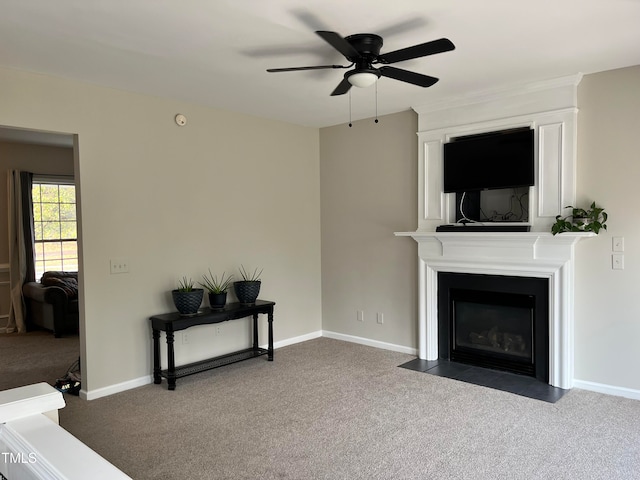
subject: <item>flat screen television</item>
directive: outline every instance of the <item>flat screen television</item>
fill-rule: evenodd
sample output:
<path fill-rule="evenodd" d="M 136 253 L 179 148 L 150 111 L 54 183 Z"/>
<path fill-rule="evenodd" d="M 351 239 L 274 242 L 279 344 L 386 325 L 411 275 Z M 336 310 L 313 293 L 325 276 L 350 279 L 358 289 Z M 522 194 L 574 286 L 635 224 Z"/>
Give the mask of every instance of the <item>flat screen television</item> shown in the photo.
<path fill-rule="evenodd" d="M 479 190 L 521 187 L 534 185 L 534 131 L 530 129 L 516 129 L 458 138 L 444 145 L 444 192 L 459 192 Z"/>

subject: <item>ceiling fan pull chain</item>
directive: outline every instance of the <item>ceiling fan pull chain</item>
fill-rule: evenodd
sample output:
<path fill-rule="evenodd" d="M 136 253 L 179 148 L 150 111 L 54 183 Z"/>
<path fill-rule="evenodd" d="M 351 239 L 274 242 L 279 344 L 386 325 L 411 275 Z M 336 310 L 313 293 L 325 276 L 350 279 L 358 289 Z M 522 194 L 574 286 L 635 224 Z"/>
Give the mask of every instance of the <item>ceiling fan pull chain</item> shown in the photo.
<path fill-rule="evenodd" d="M 352 126 L 352 115 L 351 98 L 351 91 L 349 91 L 349 124 L 348 124 L 351 129 Z"/>
<path fill-rule="evenodd" d="M 378 117 L 378 87 L 377 89 L 378 82 L 376 82 L 375 85 L 375 122 L 376 124 L 379 122 Z"/>

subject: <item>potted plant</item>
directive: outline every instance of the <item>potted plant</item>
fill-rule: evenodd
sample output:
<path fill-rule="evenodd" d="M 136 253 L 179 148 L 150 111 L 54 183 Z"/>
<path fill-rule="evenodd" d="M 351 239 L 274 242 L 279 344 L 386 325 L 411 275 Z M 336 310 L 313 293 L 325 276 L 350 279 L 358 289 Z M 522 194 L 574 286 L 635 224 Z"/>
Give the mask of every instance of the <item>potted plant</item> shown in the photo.
<path fill-rule="evenodd" d="M 234 282 L 234 290 L 238 299 L 241 304 L 248 305 L 254 304 L 259 294 L 261 283 L 260 276 L 263 270 L 258 271 L 257 267 L 250 275 L 242 264 L 239 270 L 242 280 Z"/>
<path fill-rule="evenodd" d="M 179 281 L 177 289 L 172 290 L 172 297 L 175 305 L 181 316 L 192 316 L 196 314 L 201 305 L 204 291 L 203 289 L 194 287 L 194 283 L 190 278 L 184 277 Z"/>
<path fill-rule="evenodd" d="M 606 223 L 608 216 L 604 209 L 596 206 L 595 200 L 588 209 L 570 206 L 564 208 L 571 208 L 571 214 L 563 218 L 560 214 L 556 216 L 556 221 L 552 227 L 552 231 L 553 235 L 564 232 L 578 232 L 582 231 L 591 232 L 598 234 L 601 229 L 607 229 Z"/>
<path fill-rule="evenodd" d="M 203 281 L 199 284 L 208 291 L 209 304 L 211 308 L 220 308 L 224 307 L 226 303 L 227 291 L 232 282 L 233 276 L 232 274 L 225 278 L 225 271 L 220 278 L 220 279 L 212 274 L 210 268 L 208 274 L 203 274 Z"/>

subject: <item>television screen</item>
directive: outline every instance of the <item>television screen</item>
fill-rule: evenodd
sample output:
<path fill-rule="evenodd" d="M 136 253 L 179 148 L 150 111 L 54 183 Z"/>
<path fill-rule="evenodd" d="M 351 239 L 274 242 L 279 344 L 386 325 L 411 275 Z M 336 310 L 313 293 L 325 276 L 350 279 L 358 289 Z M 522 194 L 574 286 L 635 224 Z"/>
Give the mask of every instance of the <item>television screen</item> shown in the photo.
<path fill-rule="evenodd" d="M 534 131 L 530 129 L 520 129 L 460 138 L 448 143 L 444 144 L 444 193 L 529 186 L 534 185 Z"/>

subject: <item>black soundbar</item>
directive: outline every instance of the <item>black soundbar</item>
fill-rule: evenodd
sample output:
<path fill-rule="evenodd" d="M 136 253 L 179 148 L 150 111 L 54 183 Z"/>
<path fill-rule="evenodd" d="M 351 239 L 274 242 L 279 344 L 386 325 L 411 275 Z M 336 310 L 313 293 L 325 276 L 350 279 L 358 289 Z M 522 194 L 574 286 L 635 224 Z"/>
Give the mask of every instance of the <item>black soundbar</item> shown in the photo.
<path fill-rule="evenodd" d="M 436 232 L 463 232 L 467 233 L 472 232 L 530 232 L 530 225 L 507 225 L 503 224 L 499 225 L 493 225 L 474 223 L 470 223 L 464 224 L 460 223 L 456 224 L 441 225 L 436 228 Z"/>

